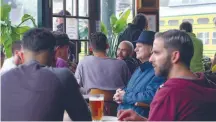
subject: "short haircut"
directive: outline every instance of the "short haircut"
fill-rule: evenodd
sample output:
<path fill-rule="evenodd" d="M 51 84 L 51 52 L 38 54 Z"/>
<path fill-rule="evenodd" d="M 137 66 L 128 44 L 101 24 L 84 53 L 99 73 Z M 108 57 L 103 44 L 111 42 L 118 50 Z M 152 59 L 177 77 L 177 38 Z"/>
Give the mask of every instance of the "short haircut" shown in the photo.
<path fill-rule="evenodd" d="M 143 29 L 147 26 L 148 22 L 147 23 L 147 19 L 145 15 L 141 13 L 140 13 L 136 15 L 132 22 L 132 23 L 138 27 L 138 28 Z"/>
<path fill-rule="evenodd" d="M 31 29 L 25 33 L 22 40 L 22 44 L 23 48 L 33 52 L 48 51 L 54 51 L 54 48 L 56 44 L 56 41 L 54 36 L 49 30 L 42 28 L 34 28 L 32 29 Z"/>
<path fill-rule="evenodd" d="M 52 32 L 56 40 L 56 46 L 60 46 L 61 47 L 62 46 L 69 45 L 69 38 L 67 34 L 63 32 L 59 31 L 54 31 Z"/>
<path fill-rule="evenodd" d="M 70 12 L 66 11 L 68 10 L 63 11 L 65 10 L 61 10 L 58 14 L 59 15 L 63 15 L 61 16 L 66 15 L 71 15 Z"/>
<path fill-rule="evenodd" d="M 106 51 L 107 45 L 107 39 L 106 35 L 101 32 L 98 32 L 91 34 L 90 43 L 92 47 L 93 51 Z"/>
<path fill-rule="evenodd" d="M 132 43 L 132 42 L 125 40 L 126 41 L 122 41 L 121 43 L 125 43 L 129 48 L 131 54 L 134 50 L 134 47 Z"/>
<path fill-rule="evenodd" d="M 192 25 L 190 22 L 186 21 L 184 23 L 183 21 L 181 25 L 180 26 L 180 30 L 183 30 L 187 32 L 191 32 L 189 33 L 193 32 Z"/>
<path fill-rule="evenodd" d="M 155 36 L 155 38 L 161 38 L 164 42 L 164 46 L 167 50 L 169 54 L 170 52 L 171 54 L 172 50 L 178 50 L 180 53 L 180 60 L 185 66 L 189 68 L 190 67 L 190 63 L 194 53 L 194 48 L 193 43 L 190 37 L 186 32 L 178 30 L 172 29 L 174 30 L 169 30 L 161 33 L 157 33 Z"/>
<path fill-rule="evenodd" d="M 17 40 L 13 42 L 12 45 L 12 54 L 14 55 L 16 50 L 21 50 L 21 41 L 19 40 Z"/>

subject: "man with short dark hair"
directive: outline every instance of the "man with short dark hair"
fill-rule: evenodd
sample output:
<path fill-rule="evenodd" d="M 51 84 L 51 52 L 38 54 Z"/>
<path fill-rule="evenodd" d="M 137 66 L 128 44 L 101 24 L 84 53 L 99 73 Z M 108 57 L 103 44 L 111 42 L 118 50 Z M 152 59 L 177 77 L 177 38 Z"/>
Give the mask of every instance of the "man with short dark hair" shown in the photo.
<path fill-rule="evenodd" d="M 22 41 L 23 50 L 24 58 L 24 64 L 18 67 L 13 69 L 2 75 L 1 80 L 1 120 L 4 121 L 62 121 L 63 119 L 64 111 L 66 110 L 68 114 L 73 121 L 91 121 L 91 115 L 84 99 L 79 91 L 79 87 L 72 73 L 66 68 L 57 68 L 47 67 L 52 65 L 54 60 L 54 50 L 56 43 L 55 38 L 51 32 L 45 29 L 34 28 L 30 30 L 24 34 Z"/>
<path fill-rule="evenodd" d="M 81 92 L 84 94 L 88 94 L 91 89 L 95 88 L 103 90 L 116 90 L 116 89 L 125 87 L 130 77 L 130 73 L 126 64 L 124 61 L 107 57 L 106 52 L 107 46 L 108 48 L 107 42 L 107 38 L 104 34 L 100 32 L 95 32 L 97 33 L 92 34 L 90 40 L 90 44 L 93 50 L 93 56 L 88 56 L 84 57 L 84 59 L 80 61 L 77 67 L 77 69 L 75 73 L 75 76 L 81 88 Z"/>
<path fill-rule="evenodd" d="M 196 74 L 190 71 L 190 62 L 193 56 L 194 49 L 193 48 L 193 43 L 189 35 L 183 31 L 175 30 L 170 30 L 165 32 L 157 34 L 154 42 L 152 54 L 149 60 L 153 65 L 155 72 L 156 76 L 163 76 L 167 78 L 167 80 L 160 88 L 157 92 L 152 102 L 150 107 L 150 111 L 148 119 L 136 114 L 135 112 L 131 110 L 121 111 L 117 114 L 120 120 L 131 121 L 146 121 L 144 120 L 153 121 L 215 121 L 216 119 L 215 112 L 216 114 L 216 87 L 215 83 L 207 81 L 202 73 L 198 73 Z"/>
<path fill-rule="evenodd" d="M 53 34 L 55 36 L 56 40 L 55 54 L 56 62 L 56 67 L 68 67 L 67 60 L 68 62 L 68 57 L 69 41 L 69 37 L 63 32 L 58 31 L 54 31 Z"/>
<path fill-rule="evenodd" d="M 187 33 L 191 38 L 193 42 L 194 48 L 194 52 L 192 60 L 191 58 L 191 62 L 190 67 L 191 71 L 196 72 L 203 72 L 204 70 L 204 65 L 202 60 L 203 58 L 203 44 L 202 40 L 198 39 L 194 33 L 193 34 L 192 24 L 189 22 L 183 22 L 180 26 L 180 30 L 186 31 Z"/>
<path fill-rule="evenodd" d="M 9 58 L 5 60 L 1 70 L 1 75 L 10 70 L 17 67 L 18 65 L 22 64 L 21 53 L 21 41 L 19 40 L 17 40 L 13 42 L 12 45 L 12 57 Z"/>

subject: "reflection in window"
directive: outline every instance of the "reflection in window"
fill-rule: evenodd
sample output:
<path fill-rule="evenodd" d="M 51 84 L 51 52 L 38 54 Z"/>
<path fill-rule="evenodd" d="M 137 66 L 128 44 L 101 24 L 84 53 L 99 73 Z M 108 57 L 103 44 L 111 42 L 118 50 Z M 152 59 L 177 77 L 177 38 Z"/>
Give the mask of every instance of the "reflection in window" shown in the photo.
<path fill-rule="evenodd" d="M 172 26 L 176 26 L 180 23 L 179 22 L 178 20 L 169 20 L 168 23 L 168 25 Z"/>
<path fill-rule="evenodd" d="M 78 6 L 79 10 L 79 16 L 82 16 L 87 17 L 88 15 L 88 0 L 79 0 L 79 8 Z"/>
<path fill-rule="evenodd" d="M 209 19 L 207 18 L 200 18 L 196 21 L 198 21 L 198 24 L 208 24 L 209 23 Z"/>
<path fill-rule="evenodd" d="M 4 0 L 4 2 L 11 5 L 12 7 L 10 14 L 10 17 L 12 25 L 16 25 L 20 24 L 22 17 L 24 14 L 28 14 L 32 16 L 33 17 L 34 17 L 36 25 L 38 20 L 37 21 L 38 14 L 37 9 L 38 11 L 37 7 L 38 8 L 37 0 Z M 24 25 L 26 25 L 32 27 L 33 27 L 33 25 L 31 21 L 29 20 L 24 23 Z"/>
<path fill-rule="evenodd" d="M 188 22 L 192 24 L 194 23 L 194 20 L 192 19 L 184 19 L 183 22 Z"/>
<path fill-rule="evenodd" d="M 215 45 L 216 45 L 216 32 L 213 32 L 212 39 L 212 44 Z"/>
<path fill-rule="evenodd" d="M 81 52 L 79 54 L 79 61 L 80 61 L 86 56 L 89 54 L 89 45 L 87 41 L 83 42 L 81 42 Z"/>
<path fill-rule="evenodd" d="M 209 43 L 209 32 L 201 32 L 197 34 L 197 37 L 202 40 L 204 45 L 210 44 Z"/>
<path fill-rule="evenodd" d="M 88 39 L 88 20 L 86 19 L 79 19 L 79 29 L 78 27 L 79 31 L 79 39 L 85 40 Z"/>
<path fill-rule="evenodd" d="M 116 0 L 116 16 L 118 17 L 120 14 L 121 13 L 125 10 L 129 8 L 131 11 L 130 16 L 129 14 L 128 21 L 126 22 L 131 23 L 133 19 L 133 11 L 132 13 L 133 9 L 132 11 L 133 7 L 132 9 L 133 1 L 134 0 Z"/>
<path fill-rule="evenodd" d="M 160 26 L 164 26 L 165 25 L 165 21 L 160 21 L 159 25 L 160 23 Z"/>

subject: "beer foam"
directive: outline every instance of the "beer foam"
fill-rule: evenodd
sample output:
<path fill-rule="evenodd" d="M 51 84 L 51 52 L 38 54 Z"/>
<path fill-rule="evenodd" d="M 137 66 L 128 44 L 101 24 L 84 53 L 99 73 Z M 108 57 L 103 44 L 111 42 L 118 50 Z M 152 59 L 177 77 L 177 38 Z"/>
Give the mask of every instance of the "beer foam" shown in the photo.
<path fill-rule="evenodd" d="M 104 99 L 104 95 L 90 95 L 89 97 L 89 101 L 103 101 Z"/>

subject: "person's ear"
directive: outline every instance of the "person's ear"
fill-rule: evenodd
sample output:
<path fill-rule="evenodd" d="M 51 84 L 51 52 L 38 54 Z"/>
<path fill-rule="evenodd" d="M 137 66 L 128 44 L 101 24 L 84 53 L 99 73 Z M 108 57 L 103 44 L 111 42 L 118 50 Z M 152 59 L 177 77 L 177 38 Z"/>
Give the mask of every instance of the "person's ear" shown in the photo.
<path fill-rule="evenodd" d="M 18 58 L 20 59 L 20 63 L 23 64 L 25 60 L 24 55 L 25 54 L 21 51 L 20 50 L 17 54 Z"/>
<path fill-rule="evenodd" d="M 171 55 L 171 61 L 174 65 L 176 63 L 180 60 L 180 52 L 178 51 L 173 51 Z"/>

